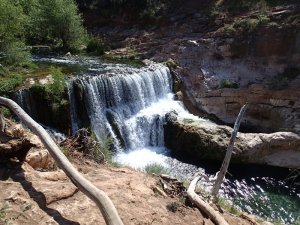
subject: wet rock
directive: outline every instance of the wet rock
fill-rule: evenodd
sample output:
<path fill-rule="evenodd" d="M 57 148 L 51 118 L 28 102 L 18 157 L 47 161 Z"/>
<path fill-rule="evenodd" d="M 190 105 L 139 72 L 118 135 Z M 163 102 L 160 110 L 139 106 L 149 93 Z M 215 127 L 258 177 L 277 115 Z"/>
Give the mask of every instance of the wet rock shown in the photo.
<path fill-rule="evenodd" d="M 175 122 L 177 119 L 178 113 L 176 111 L 172 111 L 168 113 L 165 115 L 166 122 L 169 123 Z"/>

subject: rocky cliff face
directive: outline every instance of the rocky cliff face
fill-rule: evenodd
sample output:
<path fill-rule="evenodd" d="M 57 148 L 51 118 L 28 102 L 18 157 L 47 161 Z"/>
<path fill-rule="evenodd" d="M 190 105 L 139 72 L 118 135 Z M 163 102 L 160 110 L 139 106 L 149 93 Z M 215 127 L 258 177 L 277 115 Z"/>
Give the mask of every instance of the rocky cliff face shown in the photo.
<path fill-rule="evenodd" d="M 299 101 L 300 71 L 298 67 L 300 63 L 300 31 L 299 27 L 272 28 L 260 27 L 258 33 L 240 40 L 241 36 L 222 39 L 213 37 L 203 38 L 192 38 L 176 40 L 171 44 L 164 47 L 162 51 L 155 56 L 160 61 L 167 55 L 177 62 L 180 68 L 176 69 L 182 79 L 183 87 L 179 91 L 183 92 L 182 99 L 191 101 L 193 105 L 201 111 L 215 116 L 226 124 L 233 124 L 241 106 L 247 102 L 251 104 L 242 124 L 246 127 L 265 132 L 276 131 L 287 131 L 300 132 L 299 122 L 300 114 Z"/>
<path fill-rule="evenodd" d="M 300 114 L 299 103 L 299 97 L 300 73 L 299 69 L 300 61 L 300 42 L 299 3 L 272 7 L 266 10 L 249 11 L 228 16 L 221 13 L 215 18 L 210 17 L 212 2 L 189 0 L 166 15 L 168 22 L 162 26 L 142 29 L 137 27 L 115 26 L 113 30 L 106 27 L 93 28 L 94 32 L 114 42 L 112 46 L 128 46 L 135 49 L 140 57 L 152 59 L 156 61 L 165 61 L 172 59 L 176 72 L 182 77 L 182 88 L 177 90 L 180 97 L 197 111 L 202 112 L 226 124 L 233 124 L 241 106 L 246 102 L 251 104 L 241 126 L 257 131 L 267 132 L 278 131 L 287 131 L 300 132 L 299 123 Z M 288 72 L 294 69 L 294 75 Z"/>

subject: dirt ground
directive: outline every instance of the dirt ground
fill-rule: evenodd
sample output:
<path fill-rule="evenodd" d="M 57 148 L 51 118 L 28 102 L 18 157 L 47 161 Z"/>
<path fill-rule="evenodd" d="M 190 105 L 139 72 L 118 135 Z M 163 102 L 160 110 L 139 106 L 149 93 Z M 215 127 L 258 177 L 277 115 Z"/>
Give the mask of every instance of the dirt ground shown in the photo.
<path fill-rule="evenodd" d="M 0 167 L 0 224 L 20 224 L 24 225 L 45 224 L 50 225 L 54 224 L 71 225 L 83 224 L 81 225 L 105 224 L 100 212 L 94 203 L 76 188 L 61 170 L 49 171 L 42 172 L 34 169 L 28 164 L 24 163 L 23 165 L 17 164 L 1 164 Z M 187 206 L 183 204 L 183 200 L 176 197 L 163 196 L 153 191 L 153 186 L 157 186 L 158 178 L 127 168 L 117 168 L 106 165 L 99 165 L 90 160 L 80 159 L 73 162 L 80 172 L 91 181 L 99 188 L 103 190 L 110 196 L 116 207 L 124 223 L 124 224 L 145 225 L 151 224 L 155 225 L 162 224 L 170 225 L 195 224 L 203 224 L 208 225 L 213 224 L 210 220 L 204 217 L 198 209 Z M 249 221 L 242 219 L 236 216 L 226 213 L 224 215 L 230 225 L 247 225 L 254 224 Z M 176 205 L 176 209 L 171 211 L 167 209 L 167 205 Z"/>

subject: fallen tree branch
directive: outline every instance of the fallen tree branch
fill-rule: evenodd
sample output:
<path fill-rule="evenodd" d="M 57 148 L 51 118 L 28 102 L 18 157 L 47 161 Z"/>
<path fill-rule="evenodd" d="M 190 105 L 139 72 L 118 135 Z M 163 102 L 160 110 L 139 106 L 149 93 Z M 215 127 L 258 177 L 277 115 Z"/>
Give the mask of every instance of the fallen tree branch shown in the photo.
<path fill-rule="evenodd" d="M 219 172 L 215 183 L 212 189 L 212 190 L 211 194 L 215 196 L 217 195 L 222 184 L 224 179 L 227 172 L 233 150 L 236 137 L 240 126 L 241 120 L 247 108 L 247 104 L 245 104 L 241 109 L 237 118 L 235 122 L 234 128 L 232 132 L 229 144 L 227 149 L 226 154 L 221 167 L 220 172 Z"/>
<path fill-rule="evenodd" d="M 1 107 L 0 109 L 0 132 L 4 132 L 5 130 L 5 122 L 4 117 L 1 111 Z"/>
<path fill-rule="evenodd" d="M 191 201 L 202 211 L 217 225 L 229 225 L 223 217 L 207 203 L 198 195 L 195 192 L 196 185 L 199 180 L 202 177 L 200 176 L 196 176 L 191 182 L 188 188 L 187 193 L 188 196 Z"/>
<path fill-rule="evenodd" d="M 124 225 L 114 205 L 106 193 L 100 190 L 89 181 L 80 174 L 72 165 L 42 126 L 37 123 L 17 104 L 13 101 L 4 97 L 0 97 L 0 105 L 6 106 L 11 110 L 18 116 L 22 123 L 32 130 L 41 140 L 45 147 L 46 147 L 57 164 L 66 174 L 77 187 L 92 200 L 94 201 L 100 210 L 105 220 L 106 224 L 111 225 Z"/>

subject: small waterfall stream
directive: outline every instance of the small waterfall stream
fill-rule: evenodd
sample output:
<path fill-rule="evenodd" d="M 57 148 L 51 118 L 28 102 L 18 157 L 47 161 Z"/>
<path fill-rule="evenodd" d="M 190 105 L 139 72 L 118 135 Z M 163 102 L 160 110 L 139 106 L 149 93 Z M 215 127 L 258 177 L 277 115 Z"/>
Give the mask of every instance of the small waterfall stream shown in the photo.
<path fill-rule="evenodd" d="M 169 70 L 164 65 L 158 64 L 139 69 L 117 64 L 105 64 L 93 59 L 80 60 L 76 59 L 50 58 L 36 58 L 36 60 L 61 66 L 68 65 L 80 65 L 79 74 L 70 78 L 67 82 L 71 117 L 72 133 L 82 127 L 90 127 L 101 141 L 108 133 L 113 139 L 113 143 L 116 149 L 114 160 L 135 168 L 143 168 L 150 163 L 157 163 L 162 165 L 168 170 L 170 174 L 181 179 L 191 179 L 195 172 L 200 170 L 211 178 L 221 166 L 210 163 L 198 164 L 193 162 L 185 163 L 173 158 L 170 150 L 164 147 L 163 125 L 165 114 L 173 110 L 177 112 L 179 117 L 197 120 L 201 119 L 187 112 L 180 102 L 174 100 L 172 92 L 172 78 Z M 300 197 L 299 188 L 289 187 L 282 181 L 285 177 L 286 173 L 275 179 L 273 174 L 278 174 L 283 170 L 270 168 L 261 168 L 259 172 L 253 174 L 248 171 L 258 171 L 257 166 L 251 168 L 247 165 L 229 170 L 234 175 L 226 179 L 221 191 L 223 196 L 230 199 L 245 211 L 267 218 L 277 218 L 286 224 L 292 224 L 300 215 Z M 15 93 L 14 98 L 30 115 L 34 115 L 38 110 L 38 106 L 30 100 L 30 93 L 24 89 Z M 270 173 L 264 173 L 269 169 Z"/>

